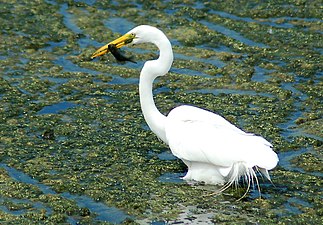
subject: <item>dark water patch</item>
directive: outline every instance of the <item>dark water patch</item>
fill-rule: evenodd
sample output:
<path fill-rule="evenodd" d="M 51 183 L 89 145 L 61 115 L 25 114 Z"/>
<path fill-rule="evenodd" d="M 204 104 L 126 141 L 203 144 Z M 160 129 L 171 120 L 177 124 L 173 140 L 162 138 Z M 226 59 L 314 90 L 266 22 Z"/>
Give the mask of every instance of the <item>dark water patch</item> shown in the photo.
<path fill-rule="evenodd" d="M 91 46 L 102 46 L 102 44 L 100 44 L 100 43 L 96 41 L 91 39 L 90 37 L 86 35 L 86 36 L 81 35 L 81 36 L 77 41 L 77 42 L 79 45 L 81 49 L 83 49 L 87 48 Z"/>
<path fill-rule="evenodd" d="M 52 41 L 46 42 L 48 43 L 45 45 L 48 45 L 40 50 L 44 50 L 48 51 L 53 52 L 54 48 L 62 48 L 67 45 L 67 41 L 65 40 L 64 40 L 57 42 Z"/>
<path fill-rule="evenodd" d="M 301 150 L 296 150 L 285 152 L 278 153 L 279 159 L 280 159 L 279 163 L 280 167 L 281 165 L 284 169 L 292 171 L 304 172 L 303 170 L 299 168 L 292 165 L 290 161 L 291 160 L 296 157 L 302 154 L 307 152 L 309 150 L 305 149 L 299 149 Z"/>
<path fill-rule="evenodd" d="M 293 103 L 293 107 L 295 110 L 289 114 L 286 118 L 286 122 L 278 124 L 277 126 L 282 129 L 281 135 L 286 139 L 287 139 L 292 136 L 308 136 L 301 129 L 297 128 L 298 126 L 296 123 L 297 119 L 302 118 L 303 114 L 310 110 L 308 107 L 303 107 L 303 102 L 307 100 L 309 96 L 305 93 L 301 91 L 296 88 L 295 87 L 296 84 L 307 82 L 307 80 L 303 78 L 296 76 L 291 75 L 294 77 L 295 81 L 293 82 L 283 82 L 280 86 L 282 89 L 287 90 L 291 92 L 291 96 L 296 99 Z"/>
<path fill-rule="evenodd" d="M 57 65 L 62 67 L 64 72 L 81 72 L 88 73 L 92 75 L 96 75 L 100 73 L 97 71 L 81 67 L 76 64 L 75 64 L 64 56 L 60 56 L 62 57 L 59 57 L 55 60 L 53 60 L 53 63 Z"/>
<path fill-rule="evenodd" d="M 104 90 L 106 91 L 104 92 L 109 93 L 115 93 L 113 94 L 119 93 L 117 94 L 124 92 L 128 92 L 124 90 L 118 90 L 110 88 Z"/>
<path fill-rule="evenodd" d="M 153 156 L 157 156 L 158 158 L 158 159 L 167 161 L 170 160 L 174 160 L 178 159 L 169 151 L 165 151 L 160 153 L 153 152 L 155 151 L 151 151 L 147 154 Z M 149 128 L 148 125 L 147 127 Z"/>
<path fill-rule="evenodd" d="M 181 42 L 179 40 L 175 39 L 170 39 L 170 41 L 173 47 L 174 46 L 183 46 Z"/>
<path fill-rule="evenodd" d="M 31 95 L 31 92 L 30 92 L 23 88 L 18 85 L 21 85 L 17 82 L 18 83 L 12 83 L 11 85 L 19 90 L 20 93 L 27 95 Z"/>
<path fill-rule="evenodd" d="M 295 111 L 291 113 L 290 113 L 287 119 L 287 122 L 282 123 L 277 126 L 281 128 L 285 131 L 282 132 L 285 132 L 285 135 L 282 135 L 286 137 L 288 136 L 288 133 L 296 131 L 295 130 L 296 125 L 295 121 L 304 113 L 301 111 Z"/>
<path fill-rule="evenodd" d="M 71 108 L 77 107 L 78 105 L 74 103 L 70 102 L 65 102 L 65 101 L 63 102 L 59 102 L 59 103 L 48 106 L 43 107 L 38 113 L 39 115 L 46 114 L 56 114 L 60 112 L 68 109 Z"/>
<path fill-rule="evenodd" d="M 162 87 L 157 88 L 153 90 L 153 94 L 156 95 L 162 93 L 168 93 L 172 90 L 170 88 L 166 86 L 162 86 Z"/>
<path fill-rule="evenodd" d="M 44 76 L 39 78 L 42 78 L 40 79 L 47 80 L 56 84 L 63 84 L 67 82 L 68 80 L 69 82 L 69 78 L 54 77 Z M 56 89 L 53 87 L 51 87 L 51 89 Z"/>
<path fill-rule="evenodd" d="M 107 207 L 104 203 L 96 202 L 90 198 L 86 196 L 74 195 L 64 192 L 66 193 L 58 194 L 63 197 L 76 202 L 79 207 L 88 208 L 92 212 L 93 212 L 97 215 L 95 219 L 100 221 L 104 221 L 117 224 L 121 223 L 125 220 L 130 217 L 122 211 L 114 207 Z M 6 165 L 7 164 L 0 163 L 0 168 L 4 168 L 8 173 L 11 178 L 19 182 L 24 183 L 30 184 L 36 186 L 41 190 L 43 194 L 48 194 L 57 195 L 57 193 L 51 188 L 39 182 L 28 175 L 24 173 Z M 34 203 L 37 209 L 41 207 L 43 208 L 41 203 Z M 74 221 L 73 217 L 68 219 L 71 221 Z M 51 213 L 51 209 L 48 209 L 47 212 Z"/>
<path fill-rule="evenodd" d="M 153 221 L 148 224 L 152 225 L 166 225 L 167 223 L 163 221 Z"/>
<path fill-rule="evenodd" d="M 323 55 L 323 48 L 314 48 L 313 50 L 317 51 L 319 54 Z"/>
<path fill-rule="evenodd" d="M 272 196 L 271 194 L 265 193 L 264 188 L 272 188 L 273 184 L 269 182 L 268 181 L 267 179 L 263 177 L 261 173 L 257 173 L 257 177 L 260 182 L 259 185 L 255 184 L 255 183 L 251 185 L 248 195 L 248 198 L 253 200 L 257 199 L 261 197 L 261 198 L 268 199 L 272 198 Z M 260 193 L 259 191 L 260 188 Z"/>
<path fill-rule="evenodd" d="M 45 2 L 50 4 L 53 5 L 57 5 L 57 2 L 54 0 L 45 0 Z"/>
<path fill-rule="evenodd" d="M 249 23 L 256 23 L 264 25 L 267 25 L 272 27 L 283 28 L 289 29 L 294 27 L 295 26 L 289 23 L 276 23 L 278 22 L 273 20 L 267 21 L 260 21 L 256 19 L 253 19 L 249 17 L 243 17 L 237 16 L 233 14 L 221 11 L 211 10 L 209 12 L 220 16 L 224 18 L 233 19 L 231 20 L 241 21 Z M 264 20 L 266 19 L 261 19 Z"/>
<path fill-rule="evenodd" d="M 130 30 L 136 26 L 137 25 L 133 23 L 124 18 L 120 17 L 112 17 L 105 21 L 104 20 L 104 25 L 115 33 L 118 33 L 122 35 L 126 33 Z"/>
<path fill-rule="evenodd" d="M 176 53 L 175 55 L 174 53 L 174 58 L 175 60 L 178 59 L 191 60 L 200 62 L 210 64 L 215 66 L 219 68 L 221 68 L 225 66 L 227 64 L 222 61 L 218 59 L 215 59 L 214 57 L 211 59 L 205 59 L 199 58 L 192 56 L 188 56 L 181 54 Z"/>
<path fill-rule="evenodd" d="M 233 53 L 232 49 L 231 49 L 228 47 L 224 45 L 220 45 L 211 49 L 215 50 L 213 51 L 228 53 L 235 54 L 239 54 L 234 52 Z"/>
<path fill-rule="evenodd" d="M 285 204 L 284 204 L 286 211 L 287 209 L 286 217 L 289 214 L 298 215 L 304 213 L 300 208 L 305 207 L 313 207 L 313 205 L 309 203 L 308 202 L 296 197 L 291 197 L 293 198 L 289 198 Z M 285 215 L 281 215 L 279 216 L 283 216 Z"/>
<path fill-rule="evenodd" d="M 74 33 L 78 35 L 79 37 L 77 41 L 78 45 L 83 49 L 87 48 L 88 46 L 92 46 L 98 43 L 87 36 L 87 35 L 82 34 L 84 33 L 82 29 L 74 22 L 74 15 L 68 12 L 68 4 L 64 3 L 65 4 L 61 4 L 61 6 L 59 10 L 59 12 L 63 17 L 63 22 L 65 26 L 66 27 Z M 89 4 L 88 1 L 87 4 Z"/>
<path fill-rule="evenodd" d="M 162 11 L 169 15 L 172 15 L 178 11 L 178 8 L 172 7 L 171 8 L 169 7 L 165 9 Z"/>
<path fill-rule="evenodd" d="M 115 0 L 111 0 L 109 1 L 111 6 L 115 6 L 112 8 L 122 8 L 123 6 L 122 4 L 124 3 L 121 1 Z M 137 6 L 141 6 L 142 4 L 136 2 L 138 1 L 134 1 L 132 7 L 133 5 Z"/>
<path fill-rule="evenodd" d="M 55 77 L 42 76 L 41 78 L 40 76 L 40 79 L 46 82 L 53 82 L 53 85 L 50 86 L 49 89 L 51 92 L 57 92 L 58 88 L 63 84 L 69 81 L 71 79 L 67 78 Z M 35 103 L 39 103 L 39 101 L 32 101 Z"/>
<path fill-rule="evenodd" d="M 68 199 L 73 200 L 77 203 L 79 207 L 83 207 L 88 208 L 92 211 L 90 212 L 97 214 L 96 220 L 109 222 L 110 223 L 119 224 L 131 217 L 122 211 L 114 207 L 108 207 L 104 204 L 99 202 L 96 202 L 92 199 L 86 196 L 71 195 L 70 193 L 63 193 L 60 195 Z"/>
<path fill-rule="evenodd" d="M 203 23 L 202 24 L 215 31 L 223 34 L 229 37 L 245 44 L 249 46 L 264 48 L 267 48 L 270 47 L 262 43 L 258 43 L 244 37 L 240 34 L 237 32 L 220 25 L 215 24 L 204 20 L 199 22 Z"/>
<path fill-rule="evenodd" d="M 293 22 L 297 24 L 299 21 L 301 24 L 306 23 L 321 23 L 322 21 L 321 19 L 313 18 L 309 18 L 291 17 L 279 17 L 277 18 L 267 18 L 268 22 L 260 22 L 263 24 L 267 24 L 273 27 L 276 26 L 274 27 L 291 28 L 289 29 L 294 28 L 297 26 L 291 23 L 293 23 Z M 298 25 L 298 29 L 301 28 L 304 32 L 308 32 L 310 31 L 308 27 L 303 25 L 299 26 Z M 322 30 L 318 28 L 319 29 L 315 29 L 315 32 L 321 34 L 323 34 L 323 32 Z"/>
<path fill-rule="evenodd" d="M 192 76 L 198 76 L 206 78 L 211 78 L 214 76 L 209 75 L 197 70 L 188 69 L 184 68 L 176 68 L 172 67 L 170 70 L 170 72 L 181 74 L 184 74 Z"/>
<path fill-rule="evenodd" d="M 145 49 L 136 47 L 134 46 L 130 47 L 123 47 L 123 48 L 125 52 L 130 51 L 134 52 L 136 54 L 148 54 L 153 52 L 150 50 Z M 156 56 L 158 53 L 156 50 L 155 52 Z"/>
<path fill-rule="evenodd" d="M 294 97 L 300 98 L 299 99 L 300 101 L 304 101 L 309 97 L 306 94 L 300 91 L 293 86 L 295 86 L 295 82 L 291 83 L 292 82 L 285 82 L 281 84 L 281 88 L 285 90 L 288 90 L 292 92 Z M 294 104 L 298 104 L 299 107 L 301 103 L 302 102 L 298 102 Z"/>
<path fill-rule="evenodd" d="M 243 90 L 225 89 L 200 89 L 198 90 L 191 90 L 186 92 L 188 93 L 192 93 L 196 92 L 206 94 L 210 93 L 214 95 L 227 94 L 248 95 L 253 96 L 260 96 L 265 97 L 272 98 L 276 97 L 273 95 L 268 93 L 252 91 L 248 90 Z"/>
<path fill-rule="evenodd" d="M 25 59 L 27 58 L 20 57 L 19 59 L 19 63 L 15 64 L 17 65 L 21 65 L 23 66 L 26 65 L 29 61 L 30 63 L 30 59 Z"/>
<path fill-rule="evenodd" d="M 287 130 L 281 132 L 282 136 L 287 139 L 294 137 L 305 137 L 318 140 L 318 141 L 323 142 L 323 138 L 314 134 L 310 134 L 306 133 L 303 129 L 291 127 L 289 127 L 285 129 Z"/>
<path fill-rule="evenodd" d="M 299 118 L 303 115 L 304 111 L 297 110 L 298 109 L 301 107 L 301 102 L 296 102 L 295 101 L 294 106 L 296 110 L 295 111 L 291 112 L 287 118 L 286 117 L 287 121 L 286 122 L 278 124 L 277 127 L 281 128 L 281 135 L 286 139 L 288 139 L 293 136 L 300 136 L 305 135 L 301 130 L 297 128 L 296 122 L 298 118 Z"/>
<path fill-rule="evenodd" d="M 46 216 L 50 216 L 53 212 L 53 210 L 44 204 L 40 202 L 36 202 L 26 199 L 6 198 L 0 198 L 0 210 L 4 211 L 6 213 L 14 215 L 22 215 L 28 212 L 32 208 L 36 209 L 37 210 L 41 210 L 45 209 L 46 211 Z M 10 205 L 11 203 L 18 206 L 14 207 L 15 209 L 11 209 L 5 206 L 7 204 L 9 204 Z M 16 209 L 17 208 L 22 208 L 20 209 Z"/>
<path fill-rule="evenodd" d="M 313 82 L 317 84 L 318 84 L 318 83 L 323 81 L 323 71 L 318 71 L 315 73 L 315 77 L 318 79 L 314 79 Z"/>
<path fill-rule="evenodd" d="M 317 172 L 308 172 L 301 168 L 297 166 L 293 165 L 293 163 L 291 163 L 291 160 L 301 155 L 310 151 L 310 150 L 304 148 L 304 149 L 290 151 L 286 152 L 282 152 L 278 153 L 279 159 L 280 159 L 279 164 L 281 166 L 285 169 L 291 171 L 314 175 L 314 176 L 323 177 L 323 173 Z"/>
<path fill-rule="evenodd" d="M 67 222 L 71 225 L 79 225 L 79 222 L 77 220 L 72 217 L 68 217 L 67 220 Z"/>
<path fill-rule="evenodd" d="M 102 99 L 103 99 L 107 102 L 105 103 L 115 103 L 117 100 L 114 98 L 110 96 L 106 95 L 92 95 L 90 96 L 85 97 L 82 99 L 86 102 L 90 102 L 94 99 L 91 98 L 96 97 Z M 113 91 L 106 90 L 107 93 L 109 93 Z M 118 91 L 114 91 L 115 94 Z"/>
<path fill-rule="evenodd" d="M 234 20 L 242 21 L 247 22 L 255 22 L 255 20 L 249 17 L 243 17 L 237 16 L 233 14 L 222 11 L 210 10 L 210 13 L 218 15 L 224 18 L 228 18 Z"/>
<path fill-rule="evenodd" d="M 98 0 L 76 0 L 74 1 L 84 3 L 91 6 L 95 4 L 97 1 Z"/>
<path fill-rule="evenodd" d="M 138 84 L 139 82 L 139 78 L 124 78 L 120 76 L 115 75 L 111 75 L 112 79 L 108 84 L 117 85 L 135 84 Z"/>
<path fill-rule="evenodd" d="M 0 200 L 0 205 L 0 210 L 5 213 L 18 216 L 21 215 L 25 214 L 28 210 L 26 209 L 14 210 L 10 210 L 6 207 L 2 205 L 1 204 L 4 204 L 2 203 L 1 202 Z"/>
<path fill-rule="evenodd" d="M 73 21 L 73 15 L 68 12 L 68 4 L 64 3 L 65 4 L 61 4 L 61 6 L 59 12 L 63 17 L 63 21 L 64 25 L 74 33 L 79 34 L 83 33 L 83 32 Z"/>
<path fill-rule="evenodd" d="M 302 213 L 302 211 L 297 208 L 298 207 L 293 206 L 288 202 L 284 204 L 285 210 L 287 210 L 287 213 L 282 213 L 279 215 L 280 217 L 285 216 L 289 216 L 287 215 L 292 214 L 297 215 Z"/>
<path fill-rule="evenodd" d="M 283 17 L 269 18 L 269 20 L 277 22 L 278 21 L 284 20 L 288 21 L 292 21 L 296 20 L 310 22 L 322 22 L 322 20 L 317 18 L 307 18 L 293 17 L 285 16 Z"/>
<path fill-rule="evenodd" d="M 146 131 L 150 131 L 150 129 L 148 125 L 146 124 L 148 123 L 142 123 L 141 126 L 142 129 Z"/>
<path fill-rule="evenodd" d="M 169 151 L 166 151 L 161 153 L 160 153 L 157 155 L 160 160 L 174 160 L 178 159 Z"/>
<path fill-rule="evenodd" d="M 205 2 L 203 2 L 197 1 L 193 3 L 193 8 L 199 9 L 203 9 L 207 6 L 205 6 Z"/>
<path fill-rule="evenodd" d="M 11 178 L 19 182 L 25 183 L 37 186 L 44 194 L 56 194 L 56 192 L 49 187 L 45 185 L 40 183 L 36 180 L 32 178 L 28 175 L 12 167 L 7 166 L 6 164 L 0 163 L 0 168 L 4 168 L 8 173 Z"/>
<path fill-rule="evenodd" d="M 11 199 L 13 198 L 8 199 L 0 198 L 0 210 L 6 213 L 14 215 L 21 215 L 27 212 L 28 208 L 27 210 L 24 206 L 23 209 L 11 209 L 6 206 L 7 204 L 13 202 L 15 204 L 24 204 L 28 203 L 30 205 L 31 201 L 23 199 L 22 200 L 18 199 Z"/>
<path fill-rule="evenodd" d="M 318 22 L 318 23 L 323 21 L 317 18 L 308 18 L 292 17 L 284 16 L 286 17 L 268 18 L 261 18 L 257 19 L 257 18 L 254 19 L 250 17 L 243 17 L 232 14 L 227 12 L 214 10 L 210 10 L 209 13 L 215 14 L 221 17 L 237 21 L 242 21 L 248 23 L 257 23 L 259 24 L 268 26 L 270 28 L 271 27 L 287 29 L 292 29 L 296 26 L 295 25 L 289 22 L 295 21 L 310 22 L 314 23 Z M 306 28 L 302 29 L 306 31 Z"/>
<path fill-rule="evenodd" d="M 264 68 L 257 66 L 254 67 L 255 71 L 252 76 L 251 81 L 260 82 L 266 82 L 270 77 L 269 78 L 268 73 L 272 72 L 273 70 L 264 69 Z"/>
<path fill-rule="evenodd" d="M 307 207 L 313 207 L 313 205 L 307 201 L 304 200 L 296 197 L 292 197 L 294 198 L 290 198 L 288 201 L 288 202 L 293 203 L 295 203 L 302 206 Z"/>
<path fill-rule="evenodd" d="M 185 176 L 185 173 L 165 173 L 158 178 L 158 179 L 160 182 L 169 183 L 184 183 L 184 179 L 183 181 L 182 177 Z"/>
<path fill-rule="evenodd" d="M 268 60 L 270 59 L 263 59 L 265 62 L 272 63 L 275 65 L 276 65 L 282 68 L 286 67 L 288 65 L 285 61 L 281 60 L 272 59 Z"/>

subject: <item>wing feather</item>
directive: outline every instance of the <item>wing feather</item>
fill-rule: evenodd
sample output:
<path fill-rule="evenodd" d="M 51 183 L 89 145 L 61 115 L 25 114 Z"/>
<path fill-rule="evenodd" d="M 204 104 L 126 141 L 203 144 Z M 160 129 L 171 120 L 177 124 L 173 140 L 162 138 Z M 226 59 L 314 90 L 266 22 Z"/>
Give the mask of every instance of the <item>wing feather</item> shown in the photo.
<path fill-rule="evenodd" d="M 272 150 L 272 145 L 262 137 L 247 133 L 241 130 L 220 116 L 211 112 L 198 108 L 190 106 L 181 106 L 172 110 L 168 116 L 165 127 L 166 135 L 169 145 L 174 155 L 181 159 L 188 161 L 208 163 L 222 167 L 230 167 L 236 162 L 245 162 L 248 166 L 252 167 L 257 165 L 262 168 L 269 169 L 275 167 L 278 161 L 277 155 Z"/>

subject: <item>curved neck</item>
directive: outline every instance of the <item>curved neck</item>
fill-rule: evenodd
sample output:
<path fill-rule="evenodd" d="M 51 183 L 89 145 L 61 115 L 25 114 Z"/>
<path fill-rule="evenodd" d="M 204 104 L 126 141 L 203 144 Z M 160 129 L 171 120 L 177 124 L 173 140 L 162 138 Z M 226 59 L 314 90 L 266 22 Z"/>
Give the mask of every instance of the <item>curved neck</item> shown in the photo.
<path fill-rule="evenodd" d="M 140 102 L 142 111 L 145 119 L 148 125 L 153 132 L 163 141 L 168 144 L 166 137 L 165 130 L 165 126 L 166 116 L 160 113 L 156 106 L 154 102 L 152 89 L 153 87 L 153 82 L 156 77 L 165 75 L 169 70 L 173 61 L 173 55 L 171 45 L 169 41 L 163 33 L 161 34 L 165 36 L 161 40 L 153 43 L 159 48 L 160 54 L 159 58 L 156 60 L 147 61 L 144 66 L 142 70 L 140 75 L 139 88 Z"/>
<path fill-rule="evenodd" d="M 165 127 L 165 122 L 166 116 L 160 113 L 156 106 L 154 102 L 153 95 L 152 91 L 153 81 L 146 78 L 140 78 L 139 85 L 139 91 L 141 108 L 145 119 L 149 127 L 160 139 L 166 143 L 167 143 L 166 135 L 164 125 Z"/>

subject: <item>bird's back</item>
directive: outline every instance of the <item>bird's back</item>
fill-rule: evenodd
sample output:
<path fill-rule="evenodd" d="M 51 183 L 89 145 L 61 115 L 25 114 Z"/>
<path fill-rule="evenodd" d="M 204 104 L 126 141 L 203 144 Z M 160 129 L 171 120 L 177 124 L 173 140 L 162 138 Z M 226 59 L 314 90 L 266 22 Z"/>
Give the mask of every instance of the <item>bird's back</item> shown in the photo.
<path fill-rule="evenodd" d="M 222 117 L 209 111 L 187 105 L 174 108 L 168 115 L 165 127 L 166 135 L 167 140 L 173 154 L 185 162 L 190 162 L 203 163 L 214 166 L 222 171 L 222 175 L 227 176 L 234 164 L 241 162 L 247 167 L 250 168 L 257 166 L 266 170 L 274 168 L 278 162 L 278 158 L 276 154 L 272 149 L 272 145 L 262 137 L 242 131 Z"/>

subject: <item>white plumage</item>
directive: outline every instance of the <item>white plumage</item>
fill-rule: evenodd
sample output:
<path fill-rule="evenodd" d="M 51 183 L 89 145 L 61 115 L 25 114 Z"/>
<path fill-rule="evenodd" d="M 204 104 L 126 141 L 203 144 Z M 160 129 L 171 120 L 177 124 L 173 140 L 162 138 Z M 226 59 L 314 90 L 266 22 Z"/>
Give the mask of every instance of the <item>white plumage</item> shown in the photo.
<path fill-rule="evenodd" d="M 173 154 L 184 162 L 188 166 L 188 171 L 184 178 L 186 180 L 191 180 L 200 181 L 211 184 L 226 184 L 226 188 L 233 183 L 237 183 L 241 177 L 247 180 L 249 189 L 249 184 L 255 180 L 258 182 L 254 168 L 258 170 L 270 180 L 268 171 L 274 168 L 278 162 L 277 154 L 272 150 L 272 146 L 268 141 L 261 137 L 250 133 L 246 133 L 235 126 L 222 117 L 209 111 L 192 106 L 185 105 L 177 107 L 170 112 L 167 117 L 161 114 L 156 107 L 153 99 L 152 88 L 153 81 L 156 77 L 165 75 L 169 70 L 173 61 L 173 54 L 171 45 L 168 39 L 163 32 L 154 27 L 146 25 L 142 25 L 133 29 L 123 36 L 97 50 L 92 56 L 93 58 L 108 52 L 107 47 L 110 44 L 114 44 L 119 48 L 126 44 L 153 43 L 159 48 L 160 54 L 158 60 L 151 60 L 146 62 L 143 67 L 140 76 L 139 88 L 141 108 L 146 121 L 152 131 L 169 146 Z"/>
<path fill-rule="evenodd" d="M 233 179 L 236 180 L 240 177 L 231 169 L 235 168 L 239 168 L 239 176 L 244 175 L 247 170 L 256 166 L 268 170 L 272 169 L 276 166 L 278 159 L 276 154 L 272 150 L 272 145 L 262 137 L 252 134 L 244 132 L 236 127 L 220 116 L 211 112 L 191 106 L 181 106 L 172 110 L 167 117 L 165 129 L 166 133 L 166 137 L 173 154 L 184 161 L 190 170 L 184 179 L 202 181 L 213 184 L 221 184 Z M 228 176 L 231 170 L 233 177 Z M 267 172 L 262 170 L 266 176 Z"/>

